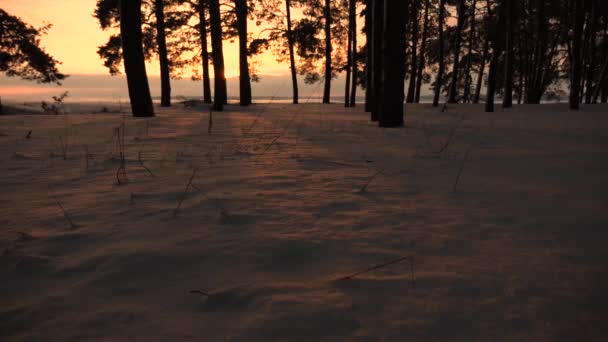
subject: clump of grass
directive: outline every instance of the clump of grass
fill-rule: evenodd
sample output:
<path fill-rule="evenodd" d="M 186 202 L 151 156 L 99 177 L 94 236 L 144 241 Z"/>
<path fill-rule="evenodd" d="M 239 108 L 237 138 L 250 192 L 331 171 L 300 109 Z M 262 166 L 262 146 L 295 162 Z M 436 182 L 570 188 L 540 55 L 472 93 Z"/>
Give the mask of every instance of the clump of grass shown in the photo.
<path fill-rule="evenodd" d="M 46 114 L 52 114 L 56 115 L 61 114 L 65 112 L 64 107 L 64 100 L 69 96 L 69 92 L 67 91 L 58 96 L 54 96 L 52 97 L 53 101 L 54 102 L 50 104 L 45 101 L 41 101 L 41 107 Z"/>

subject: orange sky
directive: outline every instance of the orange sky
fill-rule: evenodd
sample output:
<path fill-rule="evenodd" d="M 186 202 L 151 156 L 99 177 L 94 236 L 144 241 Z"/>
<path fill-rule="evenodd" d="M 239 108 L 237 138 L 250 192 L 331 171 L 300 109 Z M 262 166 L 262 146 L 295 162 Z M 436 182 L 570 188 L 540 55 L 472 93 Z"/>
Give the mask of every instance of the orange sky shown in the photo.
<path fill-rule="evenodd" d="M 110 33 L 101 30 L 92 14 L 95 7 L 96 0 L 0 0 L 0 7 L 13 15 L 20 17 L 28 23 L 38 27 L 48 22 L 52 23 L 53 27 L 47 35 L 43 37 L 42 44 L 54 57 L 63 62 L 61 71 L 70 74 L 104 74 L 108 71 L 103 66 L 96 52 L 98 46 L 106 42 Z M 256 67 L 260 74 L 288 74 L 288 65 L 276 63 L 276 57 L 269 53 L 255 58 L 262 63 Z M 238 76 L 238 47 L 236 43 L 224 42 L 226 66 L 226 77 Z M 157 63 L 154 62 L 148 65 L 148 75 L 159 75 Z M 250 27 L 255 30 L 254 23 L 250 21 Z"/>

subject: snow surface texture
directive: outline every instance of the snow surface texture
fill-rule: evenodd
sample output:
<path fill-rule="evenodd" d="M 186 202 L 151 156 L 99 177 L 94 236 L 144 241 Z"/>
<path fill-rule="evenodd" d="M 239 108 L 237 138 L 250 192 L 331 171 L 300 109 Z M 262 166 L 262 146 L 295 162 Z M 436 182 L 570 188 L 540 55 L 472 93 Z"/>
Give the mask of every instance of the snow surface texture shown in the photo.
<path fill-rule="evenodd" d="M 608 152 L 606 105 L 586 107 L 583 112 L 568 112 L 566 105 L 522 106 L 488 115 L 475 106 L 450 106 L 445 114 L 427 105 L 408 106 L 405 129 L 378 129 L 360 109 L 346 109 L 339 105 L 256 105 L 246 110 L 232 105 L 223 113 L 214 113 L 210 134 L 208 108 L 198 104 L 188 108 L 179 104 L 150 119 L 136 119 L 118 114 L 25 115 L 0 117 L 0 187 L 0 340 L 75 340 L 341 341 L 348 340 L 378 341 L 605 340 L 608 336 L 608 232 L 607 228 Z M 340 278 L 401 257 L 405 260 L 344 280 Z M 118 136 L 124 136 L 124 164 L 122 158 Z"/>

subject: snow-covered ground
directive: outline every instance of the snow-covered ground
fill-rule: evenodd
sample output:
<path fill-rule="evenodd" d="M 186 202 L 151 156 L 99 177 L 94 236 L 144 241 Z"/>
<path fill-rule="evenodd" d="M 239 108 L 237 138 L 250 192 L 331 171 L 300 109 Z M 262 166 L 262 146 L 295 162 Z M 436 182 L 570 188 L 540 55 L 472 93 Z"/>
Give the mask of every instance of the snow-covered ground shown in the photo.
<path fill-rule="evenodd" d="M 406 341 L 544 341 L 605 341 L 608 337 L 608 106 L 586 106 L 582 112 L 569 112 L 566 105 L 521 106 L 488 114 L 478 106 L 457 105 L 441 113 L 427 105 L 407 106 L 406 129 L 378 129 L 360 109 L 346 109 L 339 105 L 256 105 L 246 110 L 232 105 L 223 113 L 214 113 L 211 134 L 206 106 L 185 107 L 179 104 L 151 119 L 136 119 L 118 114 L 28 115 L 0 116 L 0 340 L 70 340 L 317 341 L 321 340 Z M 119 137 L 124 131 L 125 173 L 118 172 L 121 164 Z M 396 260 L 401 261 L 343 280 L 339 278 Z"/>

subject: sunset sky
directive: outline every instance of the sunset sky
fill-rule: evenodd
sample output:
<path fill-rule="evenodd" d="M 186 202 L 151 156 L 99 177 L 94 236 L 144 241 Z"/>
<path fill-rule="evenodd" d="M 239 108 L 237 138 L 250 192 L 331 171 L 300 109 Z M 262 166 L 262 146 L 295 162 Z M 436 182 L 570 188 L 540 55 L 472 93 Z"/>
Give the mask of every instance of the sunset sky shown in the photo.
<path fill-rule="evenodd" d="M 63 63 L 60 71 L 70 74 L 107 74 L 107 69 L 103 67 L 102 63 L 96 52 L 98 47 L 106 42 L 111 33 L 100 29 L 95 19 L 92 15 L 95 7 L 96 0 L 0 0 L 0 7 L 12 15 L 18 16 L 31 25 L 38 27 L 50 22 L 54 25 L 47 35 L 42 38 L 42 44 L 52 55 Z M 272 74 L 279 75 L 288 73 L 288 66 L 276 63 L 275 56 L 267 52 L 255 60 L 262 62 L 257 68 L 261 74 Z M 238 75 L 238 47 L 236 43 L 224 42 L 227 77 L 233 77 Z M 148 75 L 159 75 L 158 64 L 154 62 L 148 66 Z M 250 22 L 251 29 L 255 30 L 254 22 Z"/>

